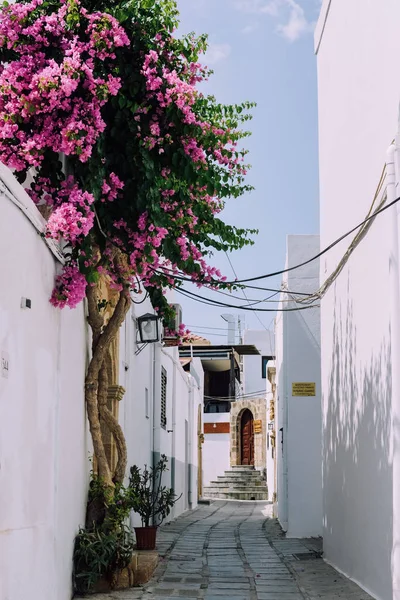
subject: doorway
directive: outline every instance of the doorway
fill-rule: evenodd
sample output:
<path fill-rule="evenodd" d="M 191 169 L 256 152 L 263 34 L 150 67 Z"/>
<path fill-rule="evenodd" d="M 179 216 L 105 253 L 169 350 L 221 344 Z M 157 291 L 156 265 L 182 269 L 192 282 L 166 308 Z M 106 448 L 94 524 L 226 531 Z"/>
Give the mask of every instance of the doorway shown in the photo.
<path fill-rule="evenodd" d="M 253 416 L 250 410 L 246 409 L 243 413 L 241 419 L 241 465 L 254 465 L 254 437 Z"/>

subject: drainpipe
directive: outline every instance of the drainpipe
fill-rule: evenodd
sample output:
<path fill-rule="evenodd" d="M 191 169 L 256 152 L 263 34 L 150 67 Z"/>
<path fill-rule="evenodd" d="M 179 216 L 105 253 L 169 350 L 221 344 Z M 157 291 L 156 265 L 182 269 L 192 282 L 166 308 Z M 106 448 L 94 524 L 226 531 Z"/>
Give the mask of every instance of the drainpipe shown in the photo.
<path fill-rule="evenodd" d="M 171 449 L 171 462 L 170 466 L 171 476 L 171 488 L 176 491 L 176 431 L 177 427 L 176 420 L 176 410 L 177 398 L 176 389 L 177 365 L 174 360 L 172 363 L 173 378 L 172 387 L 172 423 L 170 427 L 168 427 L 168 421 L 167 424 L 167 432 L 172 434 Z M 175 507 L 173 510 L 173 514 L 175 514 Z"/>
<path fill-rule="evenodd" d="M 391 345 L 392 409 L 393 486 L 393 534 L 392 557 L 392 600 L 400 600 L 400 292 L 399 269 L 399 202 L 390 209 L 392 230 L 392 241 L 389 265 L 390 281 L 390 312 L 391 318 L 390 323 Z M 395 200 L 400 191 L 396 189 L 396 180 L 400 181 L 396 175 L 396 161 L 397 163 L 397 174 L 399 174 L 398 153 L 397 136 L 396 143 L 389 147 L 387 154 L 386 170 L 387 188 L 387 204 Z"/>
<path fill-rule="evenodd" d="M 153 363 L 152 386 L 152 413 L 153 429 L 152 452 L 152 466 L 154 467 L 159 459 L 160 451 L 161 415 L 160 413 L 161 409 L 161 358 L 160 356 L 161 352 L 159 343 L 153 343 Z"/>
<path fill-rule="evenodd" d="M 188 377 L 188 391 L 189 405 L 188 409 L 189 414 L 188 425 L 188 465 L 186 465 L 188 480 L 188 508 L 191 508 L 193 504 L 192 491 L 192 474 L 193 468 L 192 466 L 194 462 L 193 457 L 192 438 L 195 434 L 193 414 L 194 402 L 195 395 L 194 394 L 194 379 L 190 374 Z"/>
<path fill-rule="evenodd" d="M 278 510 L 279 520 L 284 531 L 287 532 L 289 525 L 289 495 L 288 450 L 288 446 L 287 442 L 289 433 L 288 428 L 288 418 L 290 397 L 290 375 L 289 370 L 290 366 L 287 360 L 289 339 L 288 341 L 289 313 L 282 313 L 282 342 L 281 357 L 283 373 L 281 390 L 279 395 L 281 404 L 279 414 L 281 420 L 279 423 L 280 444 L 279 444 L 281 455 L 281 489 L 279 490 L 278 505 Z M 282 306 L 287 309 L 290 305 L 289 297 L 286 294 L 282 301 Z M 276 438 L 276 443 L 278 446 L 278 441 Z"/>

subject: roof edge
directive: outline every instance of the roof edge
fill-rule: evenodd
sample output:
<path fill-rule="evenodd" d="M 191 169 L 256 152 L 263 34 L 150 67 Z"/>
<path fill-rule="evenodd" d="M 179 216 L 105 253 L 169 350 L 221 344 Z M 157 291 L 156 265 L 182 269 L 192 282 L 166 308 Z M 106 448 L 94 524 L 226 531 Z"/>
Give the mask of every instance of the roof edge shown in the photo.
<path fill-rule="evenodd" d="M 321 45 L 327 22 L 329 14 L 331 8 L 332 0 L 323 0 L 323 4 L 322 4 L 320 13 L 319 18 L 317 22 L 314 34 L 314 51 L 317 56 Z"/>

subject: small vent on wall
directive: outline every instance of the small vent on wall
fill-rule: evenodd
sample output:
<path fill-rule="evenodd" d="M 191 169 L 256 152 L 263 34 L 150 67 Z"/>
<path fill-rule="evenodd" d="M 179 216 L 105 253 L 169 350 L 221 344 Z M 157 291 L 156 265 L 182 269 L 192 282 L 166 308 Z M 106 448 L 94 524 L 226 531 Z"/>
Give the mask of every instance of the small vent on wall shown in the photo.
<path fill-rule="evenodd" d="M 167 373 L 164 367 L 162 367 L 161 374 L 161 426 L 166 429 L 167 419 L 166 411 L 167 391 Z"/>

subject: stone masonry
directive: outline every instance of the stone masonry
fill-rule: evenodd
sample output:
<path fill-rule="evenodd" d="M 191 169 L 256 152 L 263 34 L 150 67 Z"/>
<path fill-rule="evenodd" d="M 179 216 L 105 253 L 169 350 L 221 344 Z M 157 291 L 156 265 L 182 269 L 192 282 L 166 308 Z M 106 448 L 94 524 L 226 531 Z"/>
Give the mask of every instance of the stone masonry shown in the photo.
<path fill-rule="evenodd" d="M 272 518 L 271 506 L 263 502 L 239 502 L 219 501 L 189 512 L 172 523 L 160 528 L 158 549 L 162 558 L 153 579 L 143 588 L 90 597 L 94 600 L 222 600 L 226 598 L 235 600 L 373 600 L 370 596 L 325 563 L 320 557 L 319 540 L 294 540 L 285 538 L 276 520 Z"/>
<path fill-rule="evenodd" d="M 254 464 L 255 468 L 262 471 L 265 467 L 266 463 L 266 459 L 265 454 L 266 450 L 266 402 L 265 398 L 248 400 L 238 400 L 232 403 L 230 417 L 230 462 L 231 466 L 236 466 L 241 464 L 240 432 L 241 416 L 246 409 L 250 410 L 255 421 L 261 421 L 261 432 L 254 433 Z"/>

